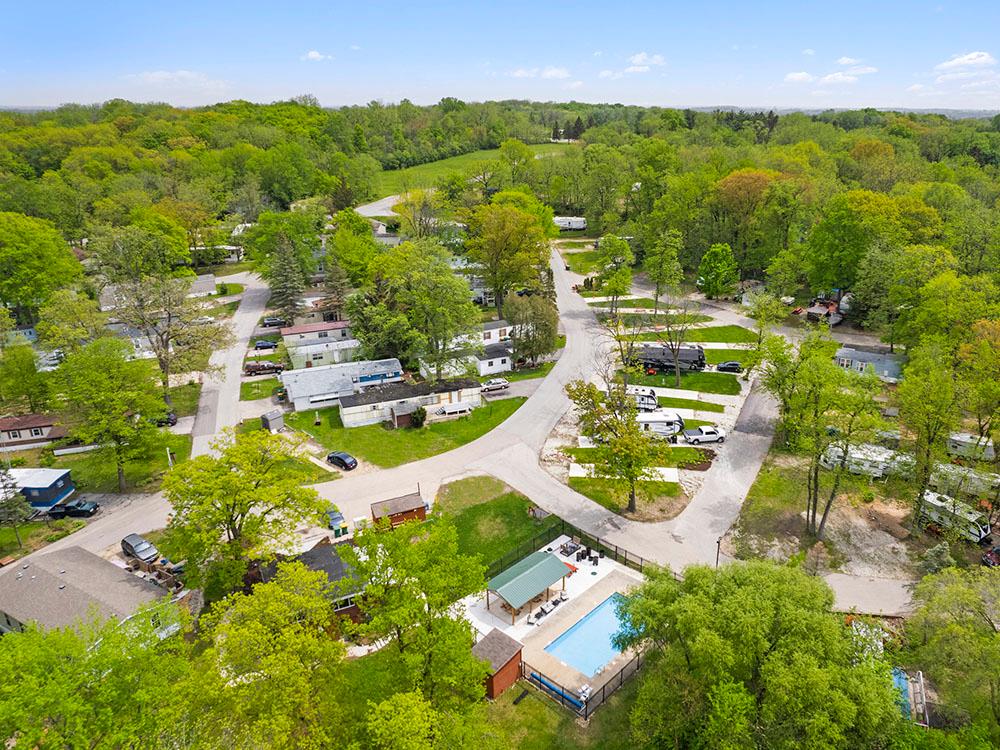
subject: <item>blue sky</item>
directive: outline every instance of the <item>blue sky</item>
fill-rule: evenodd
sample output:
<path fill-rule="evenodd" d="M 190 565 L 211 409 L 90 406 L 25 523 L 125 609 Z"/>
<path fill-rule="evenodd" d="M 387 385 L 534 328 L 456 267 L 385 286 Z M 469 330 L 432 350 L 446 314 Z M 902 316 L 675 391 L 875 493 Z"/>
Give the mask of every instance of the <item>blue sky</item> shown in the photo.
<path fill-rule="evenodd" d="M 1000 109 L 1000 1 L 949 2 L 764 0 L 681 2 L 453 2 L 364 0 L 290 3 L 216 0 L 159 2 L 99 0 L 95 3 L 8 0 L 3 4 L 4 48 L 0 55 L 0 104 L 19 107 L 102 101 L 113 97 L 196 105 L 237 98 L 266 102 L 311 92 L 326 106 L 405 98 L 429 104 L 447 95 L 472 100 L 520 98 L 674 106 L 853 107 L 857 106 Z"/>

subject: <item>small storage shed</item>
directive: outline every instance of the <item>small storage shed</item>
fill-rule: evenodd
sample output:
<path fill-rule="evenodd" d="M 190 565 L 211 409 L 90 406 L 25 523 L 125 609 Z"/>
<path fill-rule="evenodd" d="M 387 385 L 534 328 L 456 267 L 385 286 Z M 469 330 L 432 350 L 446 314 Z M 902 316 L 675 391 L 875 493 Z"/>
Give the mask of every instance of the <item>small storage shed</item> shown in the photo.
<path fill-rule="evenodd" d="M 495 699 L 516 682 L 520 674 L 521 654 L 524 645 L 494 627 L 490 632 L 473 646 L 472 653 L 477 658 L 488 662 L 490 666 L 490 674 L 486 680 L 486 694 L 489 699 Z"/>
<path fill-rule="evenodd" d="M 261 416 L 261 420 L 262 428 L 274 432 L 278 432 L 282 430 L 284 426 L 283 421 L 283 411 L 276 409 L 268 412 Z"/>
<path fill-rule="evenodd" d="M 388 519 L 393 529 L 409 520 L 425 520 L 427 508 L 419 492 L 415 492 L 406 495 L 377 502 L 371 504 L 372 519 L 376 523 L 383 519 Z"/>

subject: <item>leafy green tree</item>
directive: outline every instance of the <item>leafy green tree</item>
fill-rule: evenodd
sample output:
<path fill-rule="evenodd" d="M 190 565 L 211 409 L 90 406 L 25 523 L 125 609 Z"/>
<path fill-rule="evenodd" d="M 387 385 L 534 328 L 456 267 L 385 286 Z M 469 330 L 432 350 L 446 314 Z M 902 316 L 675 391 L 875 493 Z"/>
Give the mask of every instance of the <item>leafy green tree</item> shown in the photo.
<path fill-rule="evenodd" d="M 370 704 L 366 721 L 371 747 L 381 750 L 433 750 L 436 746 L 435 740 L 437 727 L 441 719 L 419 692 L 399 692 L 377 704 Z"/>
<path fill-rule="evenodd" d="M 403 665 L 399 692 L 418 691 L 436 711 L 464 708 L 481 698 L 487 668 L 471 654 L 471 626 L 455 612 L 454 602 L 485 589 L 484 567 L 478 559 L 459 552 L 455 527 L 446 518 L 438 517 L 430 523 L 408 523 L 391 530 L 381 523 L 355 534 L 355 547 L 344 549 L 343 555 L 355 574 L 351 587 L 362 586 L 365 594 L 356 601 L 365 618 L 356 627 L 357 633 L 367 638 L 384 639 Z"/>
<path fill-rule="evenodd" d="M 467 243 L 468 256 L 494 295 L 498 314 L 502 311 L 503 304 L 509 292 L 518 285 L 527 284 L 537 281 L 540 268 L 545 265 L 547 258 L 547 245 L 545 241 L 545 231 L 539 225 L 537 217 L 510 205 L 485 205 L 474 209 L 469 223 L 471 236 Z"/>
<path fill-rule="evenodd" d="M 74 290 L 64 289 L 55 292 L 39 311 L 40 320 L 36 327 L 39 338 L 43 345 L 52 350 L 59 349 L 65 352 L 72 351 L 89 342 L 107 334 L 106 326 L 109 316 L 101 312 L 96 302 Z"/>
<path fill-rule="evenodd" d="M 1000 616 L 995 608 L 1000 596 L 1000 570 L 980 567 L 966 569 L 950 568 L 921 580 L 913 594 L 917 609 L 906 624 L 907 639 L 915 661 L 931 678 L 947 704 L 967 712 L 978 723 L 982 723 L 987 729 L 994 745 L 1000 738 L 1000 702 L 996 699 L 1000 692 Z"/>
<path fill-rule="evenodd" d="M 321 311 L 339 316 L 343 316 L 346 304 L 351 292 L 351 284 L 343 268 L 333 255 L 328 252 L 325 267 L 323 286 L 323 297 L 317 307 Z"/>
<path fill-rule="evenodd" d="M 33 515 L 34 511 L 27 499 L 20 491 L 10 472 L 0 466 L 0 527 L 8 526 L 12 529 L 19 549 L 23 546 L 19 532 L 19 528 Z"/>
<path fill-rule="evenodd" d="M 13 333 L 16 327 L 15 319 L 8 308 L 0 306 L 0 354 L 2 354 L 4 348 L 14 341 Z"/>
<path fill-rule="evenodd" d="M 148 455 L 154 436 L 158 434 L 154 421 L 165 414 L 164 405 L 156 390 L 149 362 L 131 359 L 131 346 L 118 338 L 101 338 L 87 344 L 68 356 L 56 373 L 70 423 L 70 435 L 85 444 L 97 444 L 99 449 L 116 468 L 119 493 L 126 490 L 125 468 L 128 463 L 142 459 Z"/>
<path fill-rule="evenodd" d="M 203 455 L 177 465 L 164 479 L 163 489 L 174 510 L 164 545 L 177 559 L 186 559 L 190 565 L 191 580 L 215 591 L 229 591 L 239 586 L 250 560 L 272 558 L 276 553 L 294 546 L 296 527 L 320 522 L 328 504 L 311 488 L 301 487 L 295 474 L 286 469 L 298 454 L 298 446 L 282 436 L 259 430 L 241 434 L 226 431 L 212 446 L 217 455 Z"/>
<path fill-rule="evenodd" d="M 389 303 L 376 292 L 354 294 L 349 298 L 347 307 L 348 315 L 352 325 L 352 332 L 361 344 L 361 351 L 366 359 L 382 359 L 396 357 L 402 360 L 411 360 L 417 358 L 423 346 L 423 339 L 419 332 L 415 330 L 404 312 L 390 308 Z"/>
<path fill-rule="evenodd" d="M 714 299 L 730 294 L 739 280 L 739 271 L 731 249 L 728 244 L 718 243 L 712 245 L 704 254 L 698 267 L 699 287 L 708 299 Z"/>
<path fill-rule="evenodd" d="M 257 265 L 257 269 L 266 280 L 270 280 L 275 269 L 280 247 L 286 243 L 291 245 L 303 278 L 308 278 L 316 269 L 316 255 L 320 247 L 319 233 L 321 226 L 322 216 L 315 211 L 304 210 L 284 213 L 265 212 L 260 215 L 256 224 L 248 229 L 242 236 L 243 245 L 248 255 Z"/>
<path fill-rule="evenodd" d="M 513 206 L 524 212 L 536 216 L 537 224 L 542 230 L 546 238 L 553 238 L 557 236 L 559 231 L 554 221 L 552 208 L 541 201 L 525 187 L 521 189 L 511 189 L 500 191 L 493 196 L 491 201 L 492 205 L 506 205 Z"/>
<path fill-rule="evenodd" d="M 970 341 L 961 346 L 958 353 L 958 370 L 965 398 L 964 408 L 976 417 L 978 436 L 985 438 L 993 436 L 1000 428 L 1000 320 L 981 320 L 972 324 Z"/>
<path fill-rule="evenodd" d="M 402 217 L 402 225 L 404 233 L 412 239 L 420 239 L 432 236 L 439 225 L 440 207 L 434 198 L 434 194 L 430 191 L 417 189 L 406 192 L 401 201 L 394 206 L 393 210 Z"/>
<path fill-rule="evenodd" d="M 36 353 L 31 345 L 20 339 L 13 344 L 6 347 L 0 355 L 0 403 L 7 409 L 17 412 L 38 412 L 44 410 L 50 399 L 50 391 L 48 374 L 39 370 Z"/>
<path fill-rule="evenodd" d="M 52 224 L 46 221 L 14 213 L 0 211 L 0 302 L 13 310 L 16 318 L 23 322 L 33 322 L 36 309 L 55 291 L 67 286 L 81 274 L 81 267 L 69 247 Z"/>
<path fill-rule="evenodd" d="M 307 284 L 301 268 L 296 259 L 292 243 L 283 237 L 279 242 L 271 264 L 269 284 L 271 294 L 269 302 L 283 318 L 291 323 L 301 312 L 304 306 L 303 295 Z"/>
<path fill-rule="evenodd" d="M 292 202 L 310 194 L 317 183 L 317 170 L 302 146 L 293 142 L 283 142 L 256 153 L 248 160 L 247 169 L 256 175 L 261 189 L 275 205 L 287 210 Z"/>
<path fill-rule="evenodd" d="M 657 314 L 660 300 L 664 293 L 678 287 L 683 278 L 683 271 L 679 259 L 679 252 L 683 245 L 683 238 L 678 230 L 670 230 L 663 236 L 658 238 L 656 242 L 647 250 L 643 263 L 643 267 L 647 275 L 654 285 L 654 306 L 653 315 Z"/>
<path fill-rule="evenodd" d="M 718 569 L 691 565 L 680 582 L 668 570 L 652 570 L 645 583 L 628 597 L 622 608 L 626 625 L 614 639 L 619 646 L 648 648 L 647 659 L 630 719 L 632 742 L 639 747 L 712 747 L 786 749 L 886 747 L 901 722 L 887 662 L 865 653 L 838 616 L 832 613 L 833 594 L 824 583 L 799 569 L 762 562 L 731 564 Z"/>
<path fill-rule="evenodd" d="M 504 306 L 504 318 L 510 325 L 510 336 L 515 359 L 523 358 L 535 365 L 539 359 L 555 351 L 558 344 L 558 312 L 554 304 L 543 297 L 537 295 L 523 296 L 514 295 L 508 298 Z"/>
<path fill-rule="evenodd" d="M 191 258 L 186 235 L 182 227 L 170 218 L 150 210 L 136 210 L 131 215 L 132 223 L 123 227 L 109 227 L 97 232 L 88 247 L 93 249 L 94 256 L 103 275 L 109 282 L 115 284 L 127 281 L 136 283 L 146 276 L 164 277 L 172 274 L 177 267 L 189 263 Z"/>
<path fill-rule="evenodd" d="M 914 303 L 902 310 L 898 324 L 900 342 L 910 347 L 917 346 L 924 337 L 939 336 L 957 344 L 967 339 L 970 321 L 997 317 L 1000 312 L 1000 292 L 993 280 L 986 276 L 970 277 L 957 275 L 954 271 L 947 270 L 936 275 L 921 287 Z"/>

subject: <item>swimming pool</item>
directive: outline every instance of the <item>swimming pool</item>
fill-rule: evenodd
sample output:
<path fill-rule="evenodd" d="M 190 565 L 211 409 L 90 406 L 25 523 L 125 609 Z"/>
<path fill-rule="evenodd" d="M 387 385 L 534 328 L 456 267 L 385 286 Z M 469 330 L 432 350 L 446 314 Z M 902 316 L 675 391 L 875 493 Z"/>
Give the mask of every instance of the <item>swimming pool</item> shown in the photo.
<path fill-rule="evenodd" d="M 545 647 L 545 651 L 588 677 L 592 677 L 620 652 L 612 643 L 611 638 L 621 627 L 616 606 L 624 597 L 617 593 L 610 596 L 557 638 Z"/>

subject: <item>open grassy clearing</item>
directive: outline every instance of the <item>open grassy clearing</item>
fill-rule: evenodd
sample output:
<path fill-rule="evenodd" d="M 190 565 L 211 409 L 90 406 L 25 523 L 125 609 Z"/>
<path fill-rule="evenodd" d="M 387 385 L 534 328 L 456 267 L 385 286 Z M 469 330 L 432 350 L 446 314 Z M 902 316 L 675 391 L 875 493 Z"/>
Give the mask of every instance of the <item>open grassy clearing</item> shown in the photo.
<path fill-rule="evenodd" d="M 688 329 L 686 340 L 690 343 L 705 342 L 720 343 L 756 343 L 757 335 L 751 330 L 735 325 L 722 325 L 720 326 L 710 326 Z M 645 332 L 636 334 L 635 339 L 642 341 L 658 341 L 660 337 L 656 332 Z"/>
<path fill-rule="evenodd" d="M 686 505 L 686 500 L 678 483 L 654 481 L 640 482 L 638 486 L 637 511 L 634 515 L 626 513 L 628 498 L 626 489 L 618 483 L 609 479 L 585 477 L 570 477 L 568 483 L 571 489 L 587 497 L 616 514 L 631 517 L 637 520 L 651 521 L 666 520 L 679 514 Z"/>
<path fill-rule="evenodd" d="M 408 189 L 431 188 L 442 178 L 456 172 L 465 172 L 481 162 L 495 160 L 499 155 L 499 148 L 472 152 L 399 170 L 384 171 L 379 175 L 380 188 L 379 197 L 398 194 Z M 530 145 L 531 150 L 539 157 L 548 157 L 562 155 L 570 146 L 566 144 L 543 143 Z"/>
<path fill-rule="evenodd" d="M 659 300 L 658 305 L 656 305 L 656 301 L 651 298 L 641 298 L 619 299 L 619 306 L 623 308 L 647 308 L 651 310 L 656 306 L 662 311 L 666 304 L 663 299 Z M 609 303 L 607 301 L 589 302 L 590 307 L 607 307 Z M 606 296 L 606 293 L 599 293 L 593 296 Z"/>
<path fill-rule="evenodd" d="M 572 272 L 585 276 L 596 273 L 599 254 L 597 250 L 582 250 L 574 252 L 564 252 L 562 256 L 566 264 Z"/>
<path fill-rule="evenodd" d="M 580 250 L 592 248 L 593 244 L 593 241 L 585 240 L 569 240 L 565 241 L 559 242 L 558 247 L 562 249 Z"/>
<path fill-rule="evenodd" d="M 420 429 L 389 430 L 378 424 L 353 428 L 343 428 L 337 407 L 319 410 L 320 425 L 314 425 L 315 409 L 286 416 L 286 424 L 311 436 L 328 450 L 345 450 L 380 467 L 392 467 L 442 453 L 472 441 L 493 429 L 520 407 L 526 398 L 510 398 L 491 402 L 474 410 L 472 414 L 453 421 L 437 422 Z"/>
<path fill-rule="evenodd" d="M 635 385 L 651 387 L 673 388 L 726 395 L 738 395 L 741 391 L 740 383 L 736 375 L 728 373 L 706 372 L 682 372 L 680 386 L 675 385 L 675 378 L 673 373 L 667 374 L 645 375 L 630 375 L 629 382 Z"/>
<path fill-rule="evenodd" d="M 222 282 L 216 284 L 216 293 L 219 297 L 240 294 L 245 290 L 245 286 L 242 284 L 234 282 Z"/>
<path fill-rule="evenodd" d="M 749 356 L 752 350 L 740 349 L 704 349 L 706 360 L 709 364 L 717 364 L 721 362 L 731 361 L 744 362 Z"/>
<path fill-rule="evenodd" d="M 72 533 L 85 525 L 85 520 L 71 518 L 46 521 L 42 520 L 29 522 L 18 526 L 16 535 L 14 529 L 9 526 L 0 526 L 0 558 L 10 556 L 18 558 L 37 550 Z M 17 539 L 19 534 L 21 544 L 19 547 Z"/>
<path fill-rule="evenodd" d="M 212 306 L 205 309 L 205 314 L 216 319 L 225 319 L 233 316 L 241 301 L 237 299 L 226 303 Z"/>
<path fill-rule="evenodd" d="M 242 381 L 240 387 L 240 400 L 248 401 L 253 400 L 257 400 L 270 397 L 276 389 L 281 386 L 281 382 L 275 377 L 270 377 L 265 379 L 250 381 Z"/>
<path fill-rule="evenodd" d="M 173 406 L 173 410 L 178 417 L 189 416 L 196 415 L 202 387 L 202 384 L 193 382 L 177 386 L 174 386 L 169 389 Z"/>
<path fill-rule="evenodd" d="M 665 443 L 658 443 L 655 457 L 649 465 L 659 467 L 671 467 L 684 468 L 711 460 L 712 453 L 704 449 L 687 446 L 675 446 Z M 592 464 L 596 459 L 599 448 L 588 448 L 572 447 L 564 450 L 575 462 L 583 464 Z"/>
<path fill-rule="evenodd" d="M 651 313 L 624 313 L 617 316 L 628 326 L 650 326 L 657 325 L 657 321 L 662 320 L 665 316 L 661 313 L 655 314 Z M 698 313 L 693 313 L 688 316 L 691 323 L 696 324 L 709 322 L 713 319 L 709 316 Z M 659 339 L 655 332 L 636 334 L 637 340 L 646 340 L 655 341 Z M 598 312 L 598 320 L 607 320 L 611 315 L 606 312 Z M 622 307 L 626 306 L 626 301 L 622 301 L 618 306 Z M 700 329 L 691 328 L 688 333 Z"/>
<path fill-rule="evenodd" d="M 484 382 L 494 377 L 501 377 L 511 382 L 541 378 L 546 376 L 552 369 L 555 364 L 554 360 L 540 363 L 537 367 L 524 367 L 508 372 L 482 378 L 480 379 Z"/>
<path fill-rule="evenodd" d="M 716 412 L 724 412 L 724 405 L 708 401 L 675 397 L 658 397 L 657 401 L 659 406 L 664 408 L 687 409 Z"/>
<path fill-rule="evenodd" d="M 452 521 L 457 528 L 460 551 L 466 554 L 477 554 L 484 563 L 490 563 L 549 527 L 560 524 L 557 516 L 549 516 L 543 521 L 537 521 L 527 514 L 533 504 L 528 498 L 493 477 L 469 477 L 441 486 L 434 504 L 434 510 Z"/>

